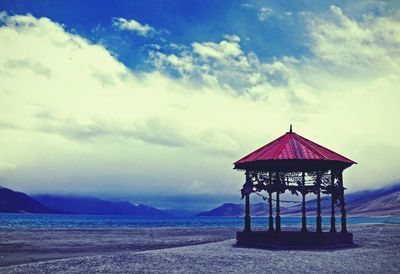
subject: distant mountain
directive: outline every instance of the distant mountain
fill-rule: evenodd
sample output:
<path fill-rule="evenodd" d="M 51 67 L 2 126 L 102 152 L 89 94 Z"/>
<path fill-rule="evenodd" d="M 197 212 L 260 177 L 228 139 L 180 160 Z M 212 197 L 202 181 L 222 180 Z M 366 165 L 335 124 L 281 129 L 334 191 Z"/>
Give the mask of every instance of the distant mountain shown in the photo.
<path fill-rule="evenodd" d="M 376 210 L 380 209 L 397 207 L 400 212 L 400 205 L 399 200 L 392 200 L 383 197 L 392 197 L 399 193 L 400 193 L 400 182 L 395 183 L 380 189 L 374 190 L 370 190 L 357 192 L 346 196 L 346 198 L 350 211 L 358 211 L 364 206 L 369 203 L 371 210 Z M 372 203 L 374 205 L 372 208 Z"/>
<path fill-rule="evenodd" d="M 400 191 L 390 193 L 372 200 L 364 204 L 354 208 L 350 209 L 350 214 L 354 216 L 361 216 L 365 215 L 372 216 L 400 216 Z"/>
<path fill-rule="evenodd" d="M 345 196 L 346 204 L 346 208 L 349 216 L 400 216 L 400 183 L 396 183 L 380 189 L 363 191 L 348 194 Z M 209 211 L 199 213 L 197 216 L 244 216 L 244 203 L 238 204 L 228 203 L 230 204 L 224 204 L 216 208 Z M 251 205 L 251 216 L 268 216 L 268 207 L 267 203 L 260 203 Z M 281 214 L 288 216 L 300 216 L 301 212 L 301 202 L 296 205 L 291 207 L 283 208 L 281 206 Z M 323 215 L 330 215 L 331 201 L 329 196 L 321 198 L 321 207 Z M 316 211 L 316 199 L 306 201 L 307 215 L 315 215 Z M 336 213 L 340 215 L 340 209 L 336 205 Z M 275 201 L 274 203 L 274 214 L 275 212 Z"/>
<path fill-rule="evenodd" d="M 244 205 L 240 204 L 229 203 L 225 203 L 218 207 L 209 211 L 201 212 L 196 215 L 197 216 L 230 216 L 234 217 L 235 216 L 243 216 L 244 214 Z"/>
<path fill-rule="evenodd" d="M 21 192 L 17 192 L 7 188 L 0 187 L 0 212 L 5 213 L 46 213 L 50 214 L 63 213 L 67 213 L 62 211 L 52 209 L 43 205 L 39 202 L 33 199 L 29 196 Z"/>
<path fill-rule="evenodd" d="M 196 216 L 216 216 L 233 217 L 244 216 L 244 204 L 243 204 L 226 203 L 212 210 L 198 213 Z M 268 214 L 268 207 L 267 203 L 258 203 L 254 204 L 251 204 L 251 209 L 250 207 L 251 215 L 254 216 L 267 216 Z M 283 207 L 281 207 L 281 213 L 286 213 L 287 209 Z"/>
<path fill-rule="evenodd" d="M 400 182 L 385 187 L 377 190 L 357 192 L 348 196 L 350 196 L 347 202 L 349 207 L 349 211 L 351 215 L 358 216 L 400 216 Z"/>
<path fill-rule="evenodd" d="M 170 216 L 173 214 L 151 207 L 140 204 L 136 205 L 126 201 L 118 202 L 114 202 L 91 197 L 66 196 L 46 195 L 33 195 L 32 197 L 44 205 L 59 210 L 68 211 L 80 214 L 88 214 L 111 215 L 123 215 L 146 216 Z"/>
<path fill-rule="evenodd" d="M 376 190 L 368 190 L 351 193 L 345 195 L 346 207 L 349 216 L 400 216 L 400 199 L 398 198 L 400 194 L 400 183 L 395 183 Z M 330 214 L 331 202 L 331 198 L 327 196 L 321 199 L 321 207 L 323 214 L 327 215 Z M 306 206 L 308 212 L 315 214 L 316 208 L 316 199 L 307 201 Z M 288 214 L 293 215 L 301 212 L 301 205 L 299 204 L 289 209 Z M 337 205 L 336 210 L 339 214 L 339 208 Z"/>

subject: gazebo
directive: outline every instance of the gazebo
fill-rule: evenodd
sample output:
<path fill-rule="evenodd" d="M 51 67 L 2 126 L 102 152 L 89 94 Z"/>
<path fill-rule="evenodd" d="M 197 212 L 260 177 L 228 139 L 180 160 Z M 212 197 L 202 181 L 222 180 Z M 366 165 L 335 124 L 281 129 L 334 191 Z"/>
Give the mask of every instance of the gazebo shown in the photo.
<path fill-rule="evenodd" d="M 343 179 L 343 171 L 356 162 L 311 141 L 293 132 L 290 124 L 290 131 L 273 141 L 263 146 L 234 163 L 234 169 L 245 171 L 246 180 L 241 191 L 245 202 L 244 230 L 237 233 L 237 245 L 257 245 L 283 247 L 325 247 L 353 245 L 353 235 L 347 231 L 346 220 L 346 212 Z M 281 231 L 280 197 L 285 191 L 289 191 L 293 194 L 301 194 L 302 198 L 301 206 L 302 218 L 300 231 Z M 260 194 L 263 190 L 266 194 L 269 208 L 268 227 L 263 231 L 252 231 L 251 227 L 250 204 L 250 193 Z M 330 231 L 322 231 L 321 205 L 321 193 L 331 195 L 331 206 Z M 312 231 L 307 227 L 306 214 L 306 195 L 312 193 L 316 195 L 316 228 Z M 341 230 L 337 233 L 335 221 L 335 204 L 340 205 L 341 217 Z M 275 227 L 273 213 L 273 199 L 275 203 Z M 272 194 L 276 195 L 274 199 Z"/>

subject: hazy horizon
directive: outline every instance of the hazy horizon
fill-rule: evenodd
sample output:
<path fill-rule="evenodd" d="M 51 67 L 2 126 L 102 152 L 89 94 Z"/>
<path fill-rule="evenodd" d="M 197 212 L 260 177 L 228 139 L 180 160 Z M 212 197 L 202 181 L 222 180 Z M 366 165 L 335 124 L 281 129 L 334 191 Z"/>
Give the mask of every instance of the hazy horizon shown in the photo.
<path fill-rule="evenodd" d="M 115 196 L 109 196 L 102 194 L 97 195 L 88 193 L 84 194 L 80 193 L 53 193 L 41 192 L 26 193 L 29 195 L 50 195 L 64 197 L 78 197 L 87 198 L 89 197 L 116 202 L 127 201 L 133 204 L 142 204 L 155 207 L 164 210 L 174 210 L 192 212 L 196 213 L 202 211 L 211 210 L 225 203 L 231 203 L 240 204 L 245 202 L 240 197 L 239 192 L 232 195 L 222 195 L 214 194 L 205 196 L 197 195 L 189 195 L 153 196 L 149 195 L 145 196 L 141 195 L 137 196 L 133 195 L 129 195 L 125 196 L 121 195 Z M 288 191 L 281 195 L 282 202 L 282 207 L 296 206 L 298 204 L 286 201 L 301 202 L 301 196 L 293 195 Z M 400 184 L 400 179 L 397 179 L 382 186 L 366 189 L 362 191 L 372 191 Z M 257 195 L 251 195 L 251 203 L 265 203 L 262 197 Z M 316 199 L 316 195 L 311 193 L 306 196 L 306 200 L 312 200 Z M 24 189 L 12 189 L 15 191 L 24 192 Z M 351 190 L 346 192 L 348 194 L 356 192 Z M 331 197 L 328 195 L 322 194 L 322 197 Z M 260 193 L 265 197 L 266 197 L 266 193 Z"/>

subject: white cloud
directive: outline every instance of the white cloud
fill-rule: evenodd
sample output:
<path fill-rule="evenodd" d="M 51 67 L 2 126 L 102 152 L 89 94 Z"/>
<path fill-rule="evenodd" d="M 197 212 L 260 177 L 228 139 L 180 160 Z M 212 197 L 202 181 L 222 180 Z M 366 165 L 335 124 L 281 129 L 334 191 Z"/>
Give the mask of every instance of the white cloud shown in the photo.
<path fill-rule="evenodd" d="M 358 22 L 347 17 L 339 7 L 335 6 L 331 6 L 332 20 L 327 21 L 323 18 L 310 19 L 311 38 L 314 42 L 311 48 L 316 55 L 322 60 L 341 67 L 360 70 L 371 70 L 371 66 L 379 66 L 374 69 L 378 69 L 387 70 L 398 70 L 400 65 L 399 61 L 400 57 L 400 21 L 393 18 L 383 17 L 377 17 L 370 15 L 366 15 L 362 20 Z"/>
<path fill-rule="evenodd" d="M 265 99 L 269 91 L 274 87 L 278 87 L 286 84 L 292 72 L 291 67 L 299 61 L 292 57 L 284 57 L 269 63 L 261 63 L 258 59 L 257 55 L 252 52 L 244 53 L 240 46 L 240 37 L 236 35 L 224 35 L 224 39 L 218 43 L 214 42 L 195 42 L 191 44 L 191 48 L 185 47 L 180 47 L 173 53 L 168 54 L 163 52 L 154 50 L 150 52 L 150 56 L 153 63 L 158 69 L 167 71 L 171 70 L 186 78 L 200 82 L 208 87 L 219 87 L 232 94 L 248 96 L 255 99 Z M 259 91 L 264 90 L 264 92 L 254 92 L 257 86 L 262 87 Z"/>
<path fill-rule="evenodd" d="M 216 43 L 210 42 L 200 43 L 194 42 L 192 45 L 194 53 L 199 54 L 201 58 L 205 59 L 208 58 L 212 58 L 222 60 L 224 60 L 228 58 L 232 58 L 237 57 L 243 55 L 243 53 L 239 46 L 240 38 L 235 35 L 233 36 L 225 36 L 226 40 L 221 41 L 220 43 Z"/>
<path fill-rule="evenodd" d="M 2 184 L 26 191 L 80 192 L 108 195 L 122 193 L 160 193 L 164 194 L 201 193 L 235 194 L 243 180 L 242 174 L 231 169 L 234 160 L 285 132 L 289 124 L 293 122 L 295 131 L 360 162 L 346 173 L 346 183 L 350 190 L 374 186 L 397 177 L 400 146 L 393 136 L 400 134 L 398 101 L 400 96 L 397 89 L 400 84 L 396 46 L 398 42 L 395 27 L 398 22 L 391 18 L 366 18 L 368 24 L 353 21 L 333 7 L 331 17 L 310 18 L 311 48 L 316 56 L 299 60 L 292 57 L 284 57 L 267 63 L 260 60 L 255 53 L 246 53 L 240 46 L 240 39 L 236 36 L 226 36 L 219 42 L 193 42 L 190 47 L 175 45 L 175 54 L 166 54 L 153 49 L 152 57 L 159 71 L 138 74 L 131 71 L 118 61 L 102 46 L 93 44 L 79 36 L 66 32 L 62 26 L 46 18 L 1 15 L 5 24 L 0 30 L 0 91 L 0 162 L 15 164 L 15 168 L 2 176 Z M 364 56 L 372 63 L 360 70 L 358 63 L 346 58 L 345 46 L 356 47 L 358 60 Z M 372 44 L 381 58 L 371 57 L 364 37 L 366 32 L 374 39 Z M 183 76 L 176 78 L 167 76 L 162 69 L 175 68 Z M 328 27 L 328 34 L 314 25 L 312 20 L 319 20 L 319 25 Z M 347 38 L 345 32 L 351 30 L 358 34 Z M 384 42 L 377 42 L 377 36 L 386 38 Z"/>
<path fill-rule="evenodd" d="M 140 35 L 146 37 L 151 35 L 155 33 L 156 31 L 153 27 L 147 24 L 142 24 L 135 20 L 134 19 L 128 20 L 124 18 L 118 17 L 120 18 L 114 18 L 113 21 L 113 25 L 117 27 L 122 30 L 126 30 L 138 33 Z"/>
<path fill-rule="evenodd" d="M 266 7 L 261 7 L 258 11 L 257 16 L 260 21 L 265 21 L 272 15 L 274 11 L 270 8 Z"/>

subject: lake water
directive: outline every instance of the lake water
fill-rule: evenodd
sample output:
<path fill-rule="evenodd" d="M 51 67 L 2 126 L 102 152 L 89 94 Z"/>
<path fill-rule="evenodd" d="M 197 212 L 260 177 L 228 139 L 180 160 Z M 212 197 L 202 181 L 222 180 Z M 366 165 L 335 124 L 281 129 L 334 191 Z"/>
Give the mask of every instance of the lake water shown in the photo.
<path fill-rule="evenodd" d="M 52 214 L 14 214 L 0 213 L 0 228 L 14 228 L 18 229 L 33 228 L 127 228 L 150 227 L 214 227 L 243 228 L 243 217 L 143 217 L 127 216 L 105 215 L 74 215 Z M 348 224 L 371 223 L 382 223 L 395 222 L 400 223 L 400 217 L 349 217 L 347 220 Z M 282 226 L 291 227 L 301 227 L 301 217 L 281 217 Z M 252 227 L 262 228 L 267 227 L 268 219 L 264 217 L 252 217 Z M 310 230 L 315 227 L 315 217 L 310 217 L 307 219 Z M 323 226 L 329 227 L 330 217 L 323 217 Z M 340 225 L 340 218 L 337 218 L 336 223 Z"/>

